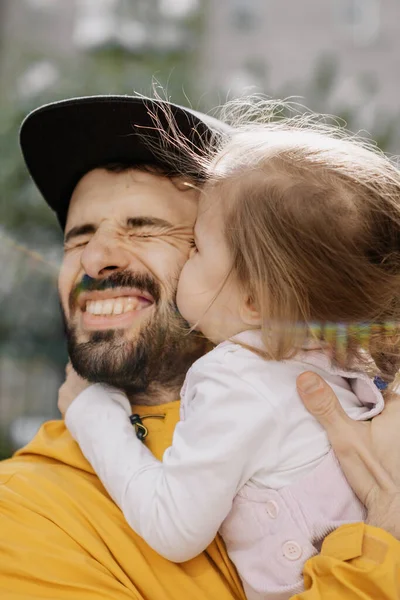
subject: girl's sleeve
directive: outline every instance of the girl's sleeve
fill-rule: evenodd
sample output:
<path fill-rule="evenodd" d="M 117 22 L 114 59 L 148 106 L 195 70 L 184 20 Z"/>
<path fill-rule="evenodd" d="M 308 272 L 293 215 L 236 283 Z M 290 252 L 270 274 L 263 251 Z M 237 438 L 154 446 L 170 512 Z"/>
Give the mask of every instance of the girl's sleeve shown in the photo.
<path fill-rule="evenodd" d="M 191 370 L 186 393 L 185 420 L 178 423 L 174 433 L 172 446 L 164 453 L 162 462 L 158 461 L 137 437 L 129 419 L 129 404 L 123 394 L 98 384 L 87 389 L 73 402 L 66 414 L 66 425 L 112 497 L 122 510 L 128 523 L 157 552 L 172 561 L 181 562 L 188 560 L 203 551 L 213 539 L 231 508 L 233 499 L 239 489 L 257 470 L 256 462 L 261 450 L 265 463 L 273 453 L 275 431 L 273 415 L 267 399 L 231 371 L 226 365 L 208 363 L 205 374 L 198 370 Z"/>

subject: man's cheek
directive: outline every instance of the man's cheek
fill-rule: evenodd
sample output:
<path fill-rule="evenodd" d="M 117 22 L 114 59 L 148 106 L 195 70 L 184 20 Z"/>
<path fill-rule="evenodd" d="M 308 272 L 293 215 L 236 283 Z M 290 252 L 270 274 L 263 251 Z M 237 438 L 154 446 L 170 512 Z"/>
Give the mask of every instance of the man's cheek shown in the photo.
<path fill-rule="evenodd" d="M 165 261 L 160 260 L 160 262 L 154 266 L 154 267 L 151 271 L 152 276 L 157 280 L 163 290 L 166 290 L 168 296 L 171 294 L 175 295 L 178 283 L 178 281 L 183 265 L 170 261 Z"/>
<path fill-rule="evenodd" d="M 64 318 L 67 322 L 70 320 L 70 311 L 68 306 L 68 302 L 64 299 L 60 293 L 59 295 L 60 305 Z"/>
<path fill-rule="evenodd" d="M 157 254 L 154 255 L 154 260 L 153 264 L 161 266 L 158 268 L 159 274 L 164 275 L 169 272 L 169 273 L 173 272 L 180 271 L 188 259 L 190 251 L 190 245 L 185 243 L 181 243 L 175 246 L 171 244 L 160 246 L 157 250 Z"/>
<path fill-rule="evenodd" d="M 70 291 L 70 286 L 68 287 L 65 282 L 60 281 L 59 284 L 58 291 L 59 289 L 59 297 L 61 305 L 61 307 L 67 320 L 69 320 L 71 316 L 70 305 L 69 307 L 70 301 L 70 296 L 69 289 Z"/>
<path fill-rule="evenodd" d="M 71 318 L 71 307 L 73 313 L 75 309 L 75 302 L 71 295 L 72 290 L 75 289 L 82 277 L 79 262 L 75 256 L 70 256 L 66 253 L 60 271 L 58 283 L 59 296 L 66 317 Z"/>

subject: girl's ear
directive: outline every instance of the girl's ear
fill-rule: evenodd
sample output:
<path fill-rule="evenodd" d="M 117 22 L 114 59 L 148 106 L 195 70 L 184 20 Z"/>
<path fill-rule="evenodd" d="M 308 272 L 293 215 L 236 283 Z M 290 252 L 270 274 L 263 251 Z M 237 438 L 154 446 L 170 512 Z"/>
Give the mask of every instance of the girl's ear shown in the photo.
<path fill-rule="evenodd" d="M 241 320 L 246 324 L 253 327 L 260 327 L 262 323 L 261 314 L 256 302 L 251 296 L 246 296 L 241 306 L 240 313 Z"/>

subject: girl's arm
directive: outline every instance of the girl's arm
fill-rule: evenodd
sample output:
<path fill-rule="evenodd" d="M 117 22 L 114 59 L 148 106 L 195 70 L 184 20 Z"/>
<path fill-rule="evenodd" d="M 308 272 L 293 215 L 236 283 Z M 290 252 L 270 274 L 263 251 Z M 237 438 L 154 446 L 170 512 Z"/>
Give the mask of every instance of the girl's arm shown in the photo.
<path fill-rule="evenodd" d="M 129 403 L 123 394 L 97 383 L 80 394 L 67 410 L 65 420 L 67 426 L 108 491 L 123 512 L 128 523 L 157 552 L 172 561 L 181 562 L 188 560 L 203 551 L 213 539 L 231 508 L 233 499 L 239 489 L 254 474 L 256 457 L 262 452 L 264 457 L 273 456 L 274 434 L 273 418 L 267 400 L 224 365 L 207 363 L 207 377 L 193 369 L 188 379 L 189 398 L 185 405 L 186 411 L 185 420 L 177 424 L 172 445 L 164 454 L 162 462 L 158 461 L 137 437 L 129 419 Z"/>

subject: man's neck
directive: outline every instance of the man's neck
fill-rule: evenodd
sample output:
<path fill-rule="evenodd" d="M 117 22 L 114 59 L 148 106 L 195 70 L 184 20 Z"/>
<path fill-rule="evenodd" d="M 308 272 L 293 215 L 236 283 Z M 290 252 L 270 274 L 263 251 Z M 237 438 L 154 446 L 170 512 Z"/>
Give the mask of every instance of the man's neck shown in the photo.
<path fill-rule="evenodd" d="M 160 385 L 154 385 L 149 389 L 142 393 L 131 394 L 127 393 L 131 405 L 156 406 L 179 400 L 180 398 L 180 388 L 164 388 Z"/>

